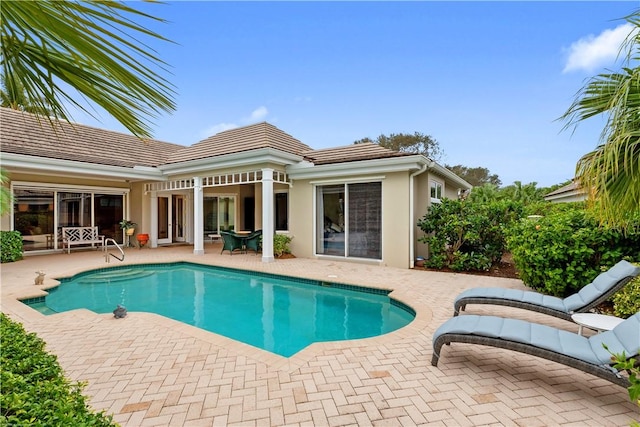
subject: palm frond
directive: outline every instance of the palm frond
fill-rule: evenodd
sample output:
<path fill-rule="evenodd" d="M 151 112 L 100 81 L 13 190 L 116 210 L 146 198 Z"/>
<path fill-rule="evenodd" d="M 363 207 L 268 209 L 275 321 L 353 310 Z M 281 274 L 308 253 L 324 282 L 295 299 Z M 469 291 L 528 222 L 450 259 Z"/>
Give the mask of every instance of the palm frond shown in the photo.
<path fill-rule="evenodd" d="M 66 93 L 61 86 L 61 82 L 68 84 L 88 99 L 103 108 L 134 134 L 142 138 L 151 137 L 151 122 L 162 114 L 175 110 L 174 88 L 163 75 L 168 72 L 168 67 L 150 47 L 140 42 L 137 36 L 165 41 L 169 40 L 133 21 L 137 18 L 165 22 L 124 4 L 115 2 L 69 2 L 40 0 L 4 2 L 1 9 L 2 74 L 16 76 L 30 99 L 41 108 L 48 107 L 55 119 L 71 120 L 69 112 L 64 106 L 67 102 L 92 115 L 86 105 Z"/>

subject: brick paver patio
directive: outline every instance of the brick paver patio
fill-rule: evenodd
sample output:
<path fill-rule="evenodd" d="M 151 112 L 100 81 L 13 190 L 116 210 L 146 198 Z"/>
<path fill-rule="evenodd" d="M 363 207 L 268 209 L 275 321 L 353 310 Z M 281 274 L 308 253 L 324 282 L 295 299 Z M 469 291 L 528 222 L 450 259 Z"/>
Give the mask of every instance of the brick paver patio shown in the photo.
<path fill-rule="evenodd" d="M 640 419 L 638 408 L 628 400 L 627 390 L 572 368 L 519 353 L 476 345 L 454 344 L 444 348 L 438 369 L 431 366 L 431 338 L 435 329 L 453 314 L 453 297 L 466 288 L 476 286 L 523 287 L 519 280 L 417 271 L 342 262 L 301 259 L 280 260 L 266 264 L 253 254 L 220 255 L 218 245 L 207 243 L 205 256 L 193 256 L 191 246 L 175 246 L 152 249 L 127 249 L 125 264 L 148 262 L 187 261 L 326 280 L 393 289 L 393 296 L 416 309 L 416 320 L 401 330 L 379 337 L 360 340 L 314 344 L 288 359 L 154 314 L 131 312 L 124 320 L 83 310 L 44 316 L 16 300 L 43 294 L 34 281 L 38 269 L 47 273 L 44 288 L 56 283 L 51 279 L 93 268 L 121 265 L 115 258 L 107 265 L 103 253 L 94 251 L 26 257 L 23 261 L 2 265 L 2 311 L 45 340 L 71 379 L 89 382 L 85 390 L 94 408 L 108 411 L 122 426 L 299 425 L 329 426 L 348 425 L 371 426 L 430 425 L 455 426 L 487 425 L 532 426 L 564 425 L 623 426 Z M 506 307 L 469 306 L 468 313 L 501 315 L 531 320 L 574 331 L 578 328 L 569 322 Z"/>

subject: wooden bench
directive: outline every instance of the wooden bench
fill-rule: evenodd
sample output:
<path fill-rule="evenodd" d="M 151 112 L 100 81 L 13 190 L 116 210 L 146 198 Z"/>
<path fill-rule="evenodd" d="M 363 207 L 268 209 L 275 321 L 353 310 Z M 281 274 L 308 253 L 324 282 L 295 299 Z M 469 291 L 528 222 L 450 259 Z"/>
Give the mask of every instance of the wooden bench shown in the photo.
<path fill-rule="evenodd" d="M 105 237 L 98 234 L 98 226 L 93 227 L 62 227 L 62 235 L 63 251 L 66 245 L 66 247 L 69 254 L 71 245 L 95 244 L 99 243 L 101 246 L 101 250 L 104 250 L 104 243 Z"/>

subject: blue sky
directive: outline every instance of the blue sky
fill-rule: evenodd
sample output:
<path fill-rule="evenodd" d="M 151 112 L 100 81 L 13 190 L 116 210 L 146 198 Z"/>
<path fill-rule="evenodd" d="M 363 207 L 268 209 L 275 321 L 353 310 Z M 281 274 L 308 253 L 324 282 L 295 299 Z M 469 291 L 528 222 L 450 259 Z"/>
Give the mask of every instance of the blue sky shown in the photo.
<path fill-rule="evenodd" d="M 176 87 L 177 111 L 156 120 L 154 138 L 188 146 L 222 130 L 266 120 L 315 149 L 342 146 L 365 137 L 375 138 L 380 134 L 421 132 L 435 138 L 444 152 L 440 164 L 462 164 L 469 167 L 482 166 L 499 175 L 503 184 L 536 182 L 543 187 L 572 178 L 577 159 L 597 146 L 605 119 L 594 118 L 579 125 L 575 132 L 562 130 L 563 123 L 558 121 L 587 79 L 609 69 L 618 69 L 617 51 L 626 32 L 619 27 L 640 2 L 208 2 L 136 3 L 152 15 L 167 19 L 169 23 L 148 25 L 176 43 L 153 43 L 161 58 L 171 65 L 169 79 Z M 98 122 L 80 113 L 72 113 L 77 122 L 120 131 L 124 129 L 104 113 Z"/>

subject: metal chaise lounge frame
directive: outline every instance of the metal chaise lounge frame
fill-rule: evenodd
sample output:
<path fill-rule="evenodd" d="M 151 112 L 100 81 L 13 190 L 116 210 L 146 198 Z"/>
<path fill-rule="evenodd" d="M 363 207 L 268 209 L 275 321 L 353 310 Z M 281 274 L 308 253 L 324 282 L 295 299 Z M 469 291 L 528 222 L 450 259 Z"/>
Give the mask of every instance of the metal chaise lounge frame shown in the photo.
<path fill-rule="evenodd" d="M 627 319 L 612 330 L 588 337 L 548 326 L 516 319 L 508 319 L 492 316 L 465 315 L 451 318 L 440 326 L 433 336 L 433 354 L 431 364 L 437 366 L 441 353 L 442 346 L 454 342 L 476 344 L 512 350 L 560 363 L 594 375 L 624 387 L 629 387 L 629 380 L 612 367 L 611 355 L 601 344 L 605 344 L 613 354 L 625 354 L 626 358 L 637 357 L 640 347 L 640 312 Z"/>
<path fill-rule="evenodd" d="M 458 295 L 454 302 L 454 316 L 458 316 L 461 310 L 464 311 L 467 304 L 492 304 L 520 308 L 545 314 L 571 321 L 571 314 L 587 312 L 606 301 L 635 277 L 640 275 L 640 268 L 622 259 L 607 271 L 601 273 L 589 284 L 584 287 L 577 293 L 563 299 L 546 295 L 536 292 L 502 288 L 471 288 Z"/>

